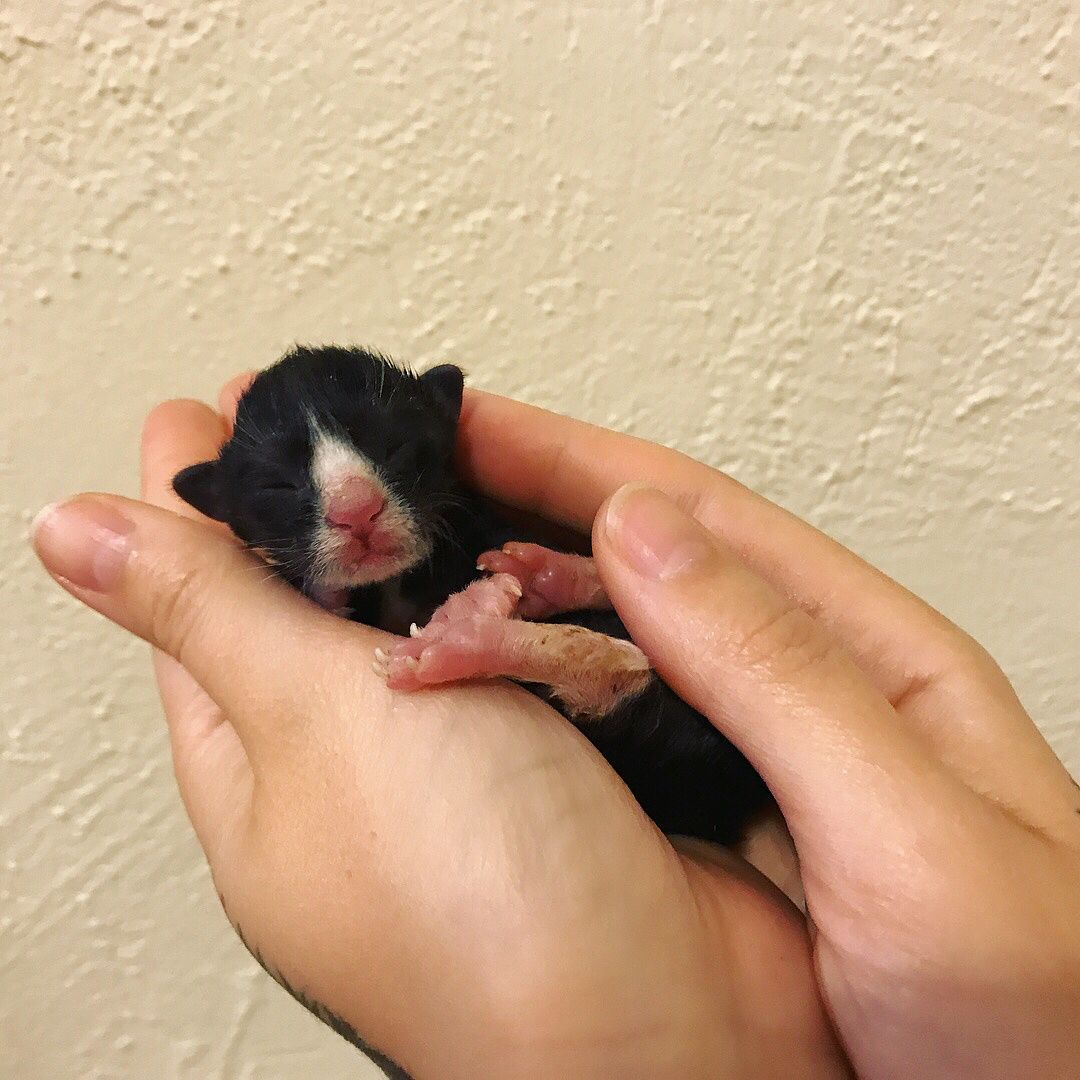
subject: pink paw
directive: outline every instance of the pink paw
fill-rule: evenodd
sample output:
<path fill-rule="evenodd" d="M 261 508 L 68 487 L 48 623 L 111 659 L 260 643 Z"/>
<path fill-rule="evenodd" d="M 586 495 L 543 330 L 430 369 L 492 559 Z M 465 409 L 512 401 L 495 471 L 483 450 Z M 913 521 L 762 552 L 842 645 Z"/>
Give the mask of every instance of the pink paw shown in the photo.
<path fill-rule="evenodd" d="M 443 603 L 424 628 L 412 627 L 410 638 L 400 639 L 389 648 L 376 650 L 373 668 L 392 689 L 413 690 L 424 686 L 498 674 L 499 662 L 505 651 L 506 629 L 511 623 L 522 594 L 521 586 L 513 575 L 496 574 L 475 582 Z"/>
<path fill-rule="evenodd" d="M 609 605 L 592 558 L 556 552 L 534 543 L 507 543 L 501 550 L 485 552 L 478 560 L 478 569 L 494 573 L 511 575 L 520 583 L 522 594 L 516 613 L 521 618 L 542 619 L 553 614 L 593 608 L 605 608 Z"/>
<path fill-rule="evenodd" d="M 500 675 L 505 660 L 507 628 L 514 625 L 513 620 L 479 616 L 450 621 L 446 620 L 417 632 L 416 636 L 396 642 L 390 649 L 376 651 L 375 670 L 385 678 L 390 689 L 415 690 L 425 686 Z"/>
<path fill-rule="evenodd" d="M 427 634 L 436 624 L 470 618 L 481 617 L 508 619 L 515 616 L 522 596 L 522 586 L 515 576 L 504 573 L 496 573 L 489 577 L 475 581 L 459 592 L 451 596 L 435 611 L 427 625 L 420 631 L 421 635 Z"/>
<path fill-rule="evenodd" d="M 389 649 L 376 649 L 374 667 L 392 689 L 406 690 L 476 678 L 504 677 L 547 686 L 573 717 L 603 717 L 622 702 L 641 693 L 654 678 L 647 657 L 633 644 L 580 626 L 526 621 L 514 617 L 524 594 L 517 576 L 498 572 L 490 578 L 481 579 L 447 600 L 422 630 L 413 625 L 410 638 L 397 639 Z"/>

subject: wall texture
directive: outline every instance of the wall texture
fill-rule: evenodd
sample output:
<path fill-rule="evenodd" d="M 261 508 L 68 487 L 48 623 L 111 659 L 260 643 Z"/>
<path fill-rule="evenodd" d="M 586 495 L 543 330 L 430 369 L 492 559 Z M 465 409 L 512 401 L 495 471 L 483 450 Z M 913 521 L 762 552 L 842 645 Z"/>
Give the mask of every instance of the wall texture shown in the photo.
<path fill-rule="evenodd" d="M 1080 98 L 1076 0 L 952 0 L 939 6 L 840 0 L 754 3 L 354 0 L 14 0 L 0 6 L 0 612 L 0 1074 L 21 1080 L 140 1077 L 271 1080 L 367 1075 L 350 1049 L 307 1017 L 255 968 L 225 926 L 175 794 L 144 649 L 56 593 L 27 554 L 25 527 L 39 504 L 82 488 L 134 491 L 136 439 L 144 411 L 163 396 L 208 395 L 235 369 L 267 362 L 293 340 L 370 342 L 419 365 L 453 358 L 468 367 L 477 383 L 672 443 L 724 468 L 833 533 L 939 606 L 989 645 L 1073 771 L 1080 771 L 1078 505 L 1080 486 Z"/>

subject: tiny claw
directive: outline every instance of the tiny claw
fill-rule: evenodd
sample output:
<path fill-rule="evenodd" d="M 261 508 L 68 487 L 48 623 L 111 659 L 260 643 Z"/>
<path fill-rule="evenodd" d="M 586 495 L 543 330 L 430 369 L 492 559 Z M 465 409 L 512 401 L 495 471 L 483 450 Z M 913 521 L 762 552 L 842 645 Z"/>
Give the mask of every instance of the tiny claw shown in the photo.
<path fill-rule="evenodd" d="M 376 661 L 385 664 L 389 659 L 389 653 L 381 647 L 376 647 L 373 654 Z"/>
<path fill-rule="evenodd" d="M 521 584 L 516 578 L 512 578 L 508 585 L 508 589 L 515 597 L 519 599 L 523 596 L 523 592 Z"/>
<path fill-rule="evenodd" d="M 417 624 L 414 622 L 410 624 L 409 633 L 411 638 L 417 638 L 421 636 L 421 631 Z"/>
<path fill-rule="evenodd" d="M 388 673 L 388 668 L 385 663 L 375 658 L 372 663 L 372 671 L 378 676 L 385 679 Z"/>
<path fill-rule="evenodd" d="M 403 658 L 404 666 L 411 671 L 416 671 L 419 667 L 419 662 L 418 658 L 411 656 L 407 656 Z"/>

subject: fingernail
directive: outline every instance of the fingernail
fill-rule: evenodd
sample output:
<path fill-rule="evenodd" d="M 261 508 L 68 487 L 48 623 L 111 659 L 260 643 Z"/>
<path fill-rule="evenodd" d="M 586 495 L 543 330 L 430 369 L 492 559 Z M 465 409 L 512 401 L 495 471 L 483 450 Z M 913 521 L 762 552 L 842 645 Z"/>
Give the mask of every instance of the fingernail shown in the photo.
<path fill-rule="evenodd" d="M 617 553 L 641 575 L 654 580 L 668 581 L 692 569 L 709 555 L 709 547 L 702 535 L 702 527 L 661 492 L 646 485 L 633 483 L 619 489 L 608 504 L 604 525 L 605 531 Z"/>
<path fill-rule="evenodd" d="M 98 592 L 106 592 L 114 586 L 130 554 L 130 534 L 135 526 L 105 502 L 91 497 L 78 497 L 70 501 L 46 506 L 35 517 L 31 527 L 34 548 L 44 564 L 51 572 L 66 579 L 76 586 Z"/>

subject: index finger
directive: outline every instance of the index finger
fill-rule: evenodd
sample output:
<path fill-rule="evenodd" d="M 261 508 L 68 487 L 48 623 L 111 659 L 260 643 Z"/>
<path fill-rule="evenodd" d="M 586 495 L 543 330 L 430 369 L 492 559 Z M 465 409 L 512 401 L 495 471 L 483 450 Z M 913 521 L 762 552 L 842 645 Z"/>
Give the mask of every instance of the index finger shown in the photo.
<path fill-rule="evenodd" d="M 692 496 L 717 479 L 755 499 L 759 498 L 731 479 L 682 454 L 632 436 L 618 433 L 500 396 L 468 388 L 463 401 L 458 444 L 458 461 L 468 479 L 478 488 L 499 501 L 584 532 L 590 532 L 595 514 L 607 497 L 629 480 L 641 480 L 664 490 L 670 495 Z"/>

